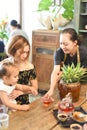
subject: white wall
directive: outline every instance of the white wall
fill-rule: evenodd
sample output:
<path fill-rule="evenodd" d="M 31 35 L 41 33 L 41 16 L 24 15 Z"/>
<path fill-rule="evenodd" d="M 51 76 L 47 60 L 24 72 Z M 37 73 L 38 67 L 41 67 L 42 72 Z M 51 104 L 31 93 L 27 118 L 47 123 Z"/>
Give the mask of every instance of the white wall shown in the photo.
<path fill-rule="evenodd" d="M 32 46 L 32 30 L 39 29 L 45 29 L 43 28 L 47 29 L 41 25 L 38 19 L 39 17 L 39 13 L 35 12 L 36 9 L 37 11 L 38 4 L 40 0 L 30 0 L 32 1 L 28 0 L 22 0 L 23 2 L 22 1 L 23 5 L 22 4 L 23 8 L 22 6 L 23 9 L 22 14 L 22 18 L 23 24 L 22 22 L 23 29 L 26 33 L 27 31 L 27 33 L 29 37 L 31 48 Z M 30 59 L 32 62 L 32 47 L 31 50 L 31 54 Z M 69 26 L 69 27 L 73 27 L 72 24 L 72 22 Z"/>
<path fill-rule="evenodd" d="M 38 18 L 38 13 L 34 11 L 38 9 L 37 8 L 39 0 L 30 0 L 32 1 L 28 0 L 23 0 L 22 4 L 23 2 L 22 7 L 23 8 L 22 15 L 23 13 L 22 18 L 22 22 L 23 20 L 22 26 L 24 31 L 27 32 L 27 33 L 29 37 L 29 39 L 31 46 L 32 47 L 32 30 L 39 29 L 43 29 L 43 26 L 39 23 Z M 32 60 L 32 57 L 29 59 Z M 31 50 L 33 49 L 31 47 Z M 32 52 L 31 52 L 31 56 L 32 54 Z"/>
<path fill-rule="evenodd" d="M 38 18 L 38 13 L 34 11 L 37 9 L 37 8 L 39 0 L 33 0 L 31 1 L 27 0 L 23 0 L 23 10 L 22 14 L 23 13 L 22 18 L 23 24 L 22 22 L 23 25 L 23 29 L 28 33 L 30 41 L 31 44 L 32 40 L 31 37 L 32 39 L 31 35 L 32 37 L 32 30 L 39 29 L 43 28 L 41 24 L 39 23 Z"/>
<path fill-rule="evenodd" d="M 0 0 L 0 21 L 2 19 L 6 19 L 4 18 L 8 17 L 8 22 L 13 19 L 16 19 L 19 23 L 19 19 L 20 17 L 18 11 L 19 13 L 19 0 Z"/>

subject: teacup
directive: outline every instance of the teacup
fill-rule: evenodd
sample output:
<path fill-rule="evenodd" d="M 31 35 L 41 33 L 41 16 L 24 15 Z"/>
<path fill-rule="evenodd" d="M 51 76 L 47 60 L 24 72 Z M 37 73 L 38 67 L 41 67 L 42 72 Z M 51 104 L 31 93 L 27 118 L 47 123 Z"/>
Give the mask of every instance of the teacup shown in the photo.
<path fill-rule="evenodd" d="M 74 123 L 75 124 L 71 124 L 70 127 L 71 130 L 82 130 L 82 126 L 80 124 Z"/>
<path fill-rule="evenodd" d="M 54 100 L 51 98 L 42 97 L 42 99 L 44 106 L 48 107 Z"/>
<path fill-rule="evenodd" d="M 67 120 L 68 116 L 67 114 L 63 113 L 62 114 L 58 114 L 57 116 L 60 121 L 63 122 Z"/>

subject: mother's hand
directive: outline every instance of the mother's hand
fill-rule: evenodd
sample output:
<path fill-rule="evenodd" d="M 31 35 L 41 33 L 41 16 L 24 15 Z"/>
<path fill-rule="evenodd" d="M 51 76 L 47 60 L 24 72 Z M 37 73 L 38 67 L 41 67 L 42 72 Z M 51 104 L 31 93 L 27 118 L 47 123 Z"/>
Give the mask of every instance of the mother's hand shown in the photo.
<path fill-rule="evenodd" d="M 10 99 L 14 99 L 18 97 L 19 96 L 24 94 L 22 91 L 18 90 L 13 90 L 13 91 L 9 96 Z"/>
<path fill-rule="evenodd" d="M 35 97 L 38 93 L 37 89 L 33 88 L 35 87 L 30 87 L 31 92 Z"/>

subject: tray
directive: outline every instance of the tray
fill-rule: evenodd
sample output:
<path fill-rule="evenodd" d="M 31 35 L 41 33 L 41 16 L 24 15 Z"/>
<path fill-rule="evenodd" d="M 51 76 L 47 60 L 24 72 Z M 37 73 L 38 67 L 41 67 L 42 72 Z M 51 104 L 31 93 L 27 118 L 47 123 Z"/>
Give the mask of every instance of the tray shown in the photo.
<path fill-rule="evenodd" d="M 76 120 L 73 120 L 73 118 L 72 117 L 68 117 L 68 119 L 65 121 L 64 122 L 59 121 L 58 117 L 57 117 L 57 114 L 58 114 L 58 109 L 55 109 L 53 110 L 53 114 L 55 118 L 58 121 L 58 123 L 60 123 L 63 127 L 65 127 L 65 128 L 69 128 L 72 123 L 77 123 L 77 121 Z M 81 107 L 80 110 L 78 110 L 79 111 L 82 112 L 83 114 L 87 114 L 87 112 L 84 111 L 84 109 Z M 78 122 L 78 124 L 83 125 L 85 122 Z M 77 110 L 76 111 L 77 111 Z"/>

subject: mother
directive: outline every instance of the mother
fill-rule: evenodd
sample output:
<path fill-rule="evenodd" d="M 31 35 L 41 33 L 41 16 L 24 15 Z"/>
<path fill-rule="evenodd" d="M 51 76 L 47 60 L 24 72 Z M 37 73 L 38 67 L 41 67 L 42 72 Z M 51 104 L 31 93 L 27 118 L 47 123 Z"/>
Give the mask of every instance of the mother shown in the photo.
<path fill-rule="evenodd" d="M 24 31 L 20 30 L 16 30 L 12 37 L 9 40 L 6 46 L 6 52 L 8 56 L 8 58 L 4 60 L 8 60 L 14 62 L 14 64 L 16 64 L 19 69 L 20 70 L 19 75 L 18 85 L 28 85 L 30 87 L 30 91 L 27 92 L 28 94 L 24 94 L 25 93 L 18 91 L 20 92 L 14 91 L 11 95 L 10 94 L 11 98 L 16 98 L 16 100 L 19 104 L 23 105 L 21 104 L 28 104 L 29 102 L 29 95 L 27 95 L 30 93 L 34 94 L 32 95 L 37 95 L 38 93 L 38 85 L 36 73 L 34 65 L 29 62 L 30 46 L 27 34 Z"/>

